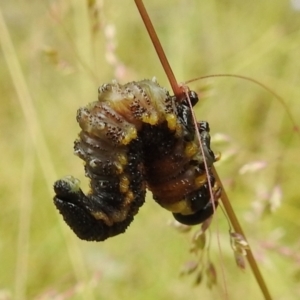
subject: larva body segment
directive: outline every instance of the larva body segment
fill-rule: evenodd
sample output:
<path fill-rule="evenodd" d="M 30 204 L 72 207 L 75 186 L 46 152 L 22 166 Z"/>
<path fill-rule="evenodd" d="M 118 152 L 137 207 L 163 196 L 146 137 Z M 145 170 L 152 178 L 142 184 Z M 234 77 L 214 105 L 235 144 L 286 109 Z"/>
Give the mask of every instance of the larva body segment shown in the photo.
<path fill-rule="evenodd" d="M 210 216 L 213 212 L 204 164 L 204 158 L 200 153 L 190 108 L 186 98 L 178 102 L 175 96 L 170 96 L 166 89 L 159 86 L 155 80 L 144 80 L 137 82 L 132 82 L 122 85 L 115 83 L 102 85 L 99 89 L 98 100 L 78 110 L 77 120 L 82 130 L 74 146 L 75 154 L 85 161 L 85 168 L 86 176 L 90 178 L 91 190 L 87 196 L 81 191 L 78 180 L 69 176 L 57 181 L 54 185 L 55 193 L 54 202 L 66 222 L 81 239 L 101 241 L 113 236 L 124 232 L 144 202 L 146 187 L 153 192 L 153 197 L 160 205 L 173 213 L 176 219 L 185 224 L 197 224 L 202 222 Z M 209 171 L 209 176 L 214 194 L 218 195 L 219 190 L 210 171 L 210 167 L 216 159 L 210 148 L 209 125 L 205 122 L 200 122 L 198 126 Z M 194 104 L 198 101 L 197 95 L 193 92 L 189 92 Z"/>

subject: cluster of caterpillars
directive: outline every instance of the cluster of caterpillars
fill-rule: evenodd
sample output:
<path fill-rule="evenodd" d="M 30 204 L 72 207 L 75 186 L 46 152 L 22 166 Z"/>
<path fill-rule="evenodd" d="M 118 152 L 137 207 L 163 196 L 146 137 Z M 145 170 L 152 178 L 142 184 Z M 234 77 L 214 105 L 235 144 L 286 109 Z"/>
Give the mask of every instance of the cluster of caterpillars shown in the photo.
<path fill-rule="evenodd" d="M 78 110 L 77 118 L 81 131 L 74 147 L 75 152 L 85 163 L 85 173 L 90 179 L 90 191 L 86 196 L 80 188 L 79 181 L 70 175 L 54 183 L 55 194 L 54 202 L 66 222 L 80 239 L 100 241 L 124 232 L 145 201 L 146 187 L 152 192 L 154 200 L 163 207 L 172 212 L 176 220 L 184 224 L 193 225 L 201 223 L 211 216 L 214 211 L 211 199 L 217 200 L 220 192 L 210 169 L 216 158 L 210 147 L 209 124 L 203 121 L 197 124 L 204 155 L 201 153 L 191 110 L 187 99 L 179 100 L 172 96 L 153 79 L 127 83 L 122 85 L 114 81 L 110 84 L 103 84 L 98 91 L 98 100 Z M 194 105 L 199 101 L 196 93 L 189 91 L 190 102 Z M 213 198 L 209 188 L 208 179 L 212 188 Z M 205 169 L 204 159 L 208 168 L 208 174 Z"/>

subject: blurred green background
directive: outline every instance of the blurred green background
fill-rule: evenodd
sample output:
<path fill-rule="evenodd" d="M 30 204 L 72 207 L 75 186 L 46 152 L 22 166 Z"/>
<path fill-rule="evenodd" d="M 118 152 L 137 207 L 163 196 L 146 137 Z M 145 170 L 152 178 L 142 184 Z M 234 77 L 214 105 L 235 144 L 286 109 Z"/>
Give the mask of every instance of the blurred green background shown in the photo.
<path fill-rule="evenodd" d="M 220 208 L 211 227 L 211 242 L 210 257 L 217 269 L 218 284 L 210 291 L 204 282 L 198 287 L 193 286 L 193 276 L 182 278 L 178 276 L 181 267 L 189 258 L 190 235 L 179 233 L 167 224 L 172 215 L 162 209 L 148 196 L 148 200 L 126 233 L 101 243 L 90 243 L 78 240 L 63 221 L 52 203 L 54 180 L 69 174 L 81 179 L 86 191 L 89 183 L 84 177 L 82 162 L 73 155 L 73 142 L 79 131 L 75 118 L 77 108 L 97 99 L 97 87 L 115 78 L 122 83 L 156 76 L 160 84 L 169 88 L 169 84 L 151 44 L 133 0 L 86 1 L 82 0 L 64 1 L 1 1 L 0 35 L 1 39 L 0 72 L 1 107 L 0 112 L 1 150 L 0 165 L 0 299 L 175 299 L 225 299 L 222 270 L 222 265 L 229 299 L 263 299 L 249 267 L 242 271 L 236 267 L 229 241 L 227 222 Z M 297 1 L 276 0 L 250 1 L 228 0 L 144 0 L 177 79 L 183 81 L 207 74 L 231 73 L 249 76 L 267 85 L 284 98 L 286 106 L 268 92 L 253 83 L 229 77 L 202 80 L 189 85 L 203 97 L 196 110 L 198 119 L 210 121 L 214 150 L 223 152 L 223 159 L 216 165 L 237 215 L 243 226 L 274 299 L 300 299 L 300 246 L 299 231 L 300 223 L 299 192 L 300 142 L 292 120 L 299 126 L 300 106 L 300 12 L 297 8 Z M 218 238 L 221 245 L 222 255 L 218 248 Z"/>

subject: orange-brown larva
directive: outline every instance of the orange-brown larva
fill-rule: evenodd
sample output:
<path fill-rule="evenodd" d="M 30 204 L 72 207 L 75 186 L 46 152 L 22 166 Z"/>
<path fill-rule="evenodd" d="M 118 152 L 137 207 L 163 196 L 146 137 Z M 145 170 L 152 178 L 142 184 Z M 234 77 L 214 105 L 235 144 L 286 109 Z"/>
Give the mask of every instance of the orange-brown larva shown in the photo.
<path fill-rule="evenodd" d="M 213 198 L 217 199 L 220 191 L 210 170 L 216 158 L 210 148 L 209 126 L 207 122 L 201 122 L 197 124 L 205 157 L 197 151 L 193 151 L 199 147 L 190 107 L 187 99 L 178 100 L 175 96 L 172 96 L 153 79 L 136 82 L 132 82 L 122 85 L 114 81 L 110 84 L 104 84 L 99 89 L 98 100 L 78 110 L 77 120 L 82 130 L 74 146 L 75 152 L 85 163 L 86 176 L 90 178 L 91 191 L 86 196 L 80 188 L 78 180 L 69 176 L 55 182 L 54 186 L 55 192 L 54 202 L 66 222 L 81 239 L 101 241 L 113 236 L 124 232 L 145 200 L 146 187 L 153 193 L 154 200 L 172 213 L 179 222 L 190 225 L 201 223 L 213 214 L 213 206 L 209 189 L 208 180 L 213 188 Z M 198 100 L 196 93 L 189 91 L 189 97 L 195 105 Z M 208 167 L 208 175 L 204 166 L 204 159 Z"/>

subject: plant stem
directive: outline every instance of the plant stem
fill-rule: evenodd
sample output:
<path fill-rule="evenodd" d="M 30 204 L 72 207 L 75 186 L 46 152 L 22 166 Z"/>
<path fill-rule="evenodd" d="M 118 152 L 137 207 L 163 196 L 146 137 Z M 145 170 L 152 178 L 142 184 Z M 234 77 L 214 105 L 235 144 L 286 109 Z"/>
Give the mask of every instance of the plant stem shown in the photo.
<path fill-rule="evenodd" d="M 239 222 L 233 209 L 230 202 L 223 185 L 217 172 L 213 165 L 212 167 L 212 171 L 215 178 L 222 189 L 221 199 L 225 209 L 227 215 L 236 233 L 238 233 L 242 235 L 245 239 L 246 241 L 246 237 Z M 259 286 L 266 300 L 270 300 L 272 299 L 268 289 L 259 269 L 257 264 L 250 247 L 249 243 L 248 242 L 249 248 L 245 251 L 247 251 L 247 259 L 254 275 Z"/>

